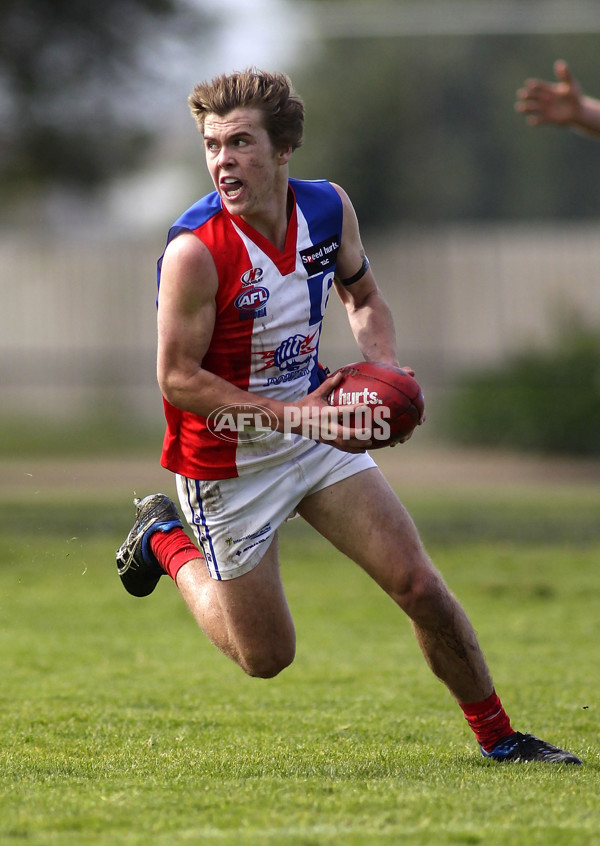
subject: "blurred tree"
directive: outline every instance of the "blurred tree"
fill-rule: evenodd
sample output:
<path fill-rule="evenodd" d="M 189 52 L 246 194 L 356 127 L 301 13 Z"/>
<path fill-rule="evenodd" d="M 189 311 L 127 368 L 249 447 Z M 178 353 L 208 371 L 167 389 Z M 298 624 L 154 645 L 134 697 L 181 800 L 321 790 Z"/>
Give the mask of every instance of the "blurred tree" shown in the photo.
<path fill-rule="evenodd" d="M 600 456 L 600 332 L 581 317 L 567 314 L 556 345 L 550 348 L 529 348 L 512 352 L 500 366 L 479 369 L 463 374 L 450 391 L 438 416 L 439 434 L 453 442 L 470 446 L 503 447 L 518 450 L 593 456 Z"/>
<path fill-rule="evenodd" d="M 0 9 L 0 179 L 5 200 L 14 193 L 55 183 L 85 189 L 98 185 L 109 177 L 142 161 L 152 137 L 152 76 L 148 74 L 144 108 L 133 109 L 135 82 L 139 82 L 143 52 L 153 34 L 168 25 L 169 38 L 173 39 L 191 31 L 197 34 L 207 23 L 201 12 L 184 5 L 181 0 L 12 0 L 3 0 Z"/>

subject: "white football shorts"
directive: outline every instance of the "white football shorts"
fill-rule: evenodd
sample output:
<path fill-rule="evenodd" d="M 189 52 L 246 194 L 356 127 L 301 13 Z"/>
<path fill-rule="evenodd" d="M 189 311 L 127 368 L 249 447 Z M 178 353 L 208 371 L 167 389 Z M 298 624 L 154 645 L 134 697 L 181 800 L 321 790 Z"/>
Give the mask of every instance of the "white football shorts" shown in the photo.
<path fill-rule="evenodd" d="M 316 442 L 300 455 L 278 464 L 231 479 L 200 481 L 176 474 L 176 484 L 181 508 L 204 554 L 211 578 L 225 580 L 235 578 L 253 569 L 265 554 L 279 526 L 287 519 L 294 516 L 297 505 L 307 496 L 362 471 L 377 466 L 367 453 L 347 453 L 323 443 Z"/>

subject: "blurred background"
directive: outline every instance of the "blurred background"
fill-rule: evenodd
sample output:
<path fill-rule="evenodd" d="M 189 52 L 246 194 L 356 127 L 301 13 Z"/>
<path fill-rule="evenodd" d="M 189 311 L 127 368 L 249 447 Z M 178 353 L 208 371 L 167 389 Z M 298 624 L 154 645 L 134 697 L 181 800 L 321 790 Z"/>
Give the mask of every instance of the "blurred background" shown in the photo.
<path fill-rule="evenodd" d="M 88 450 L 149 444 L 157 456 L 162 430 L 162 407 L 155 379 L 155 266 L 171 221 L 211 187 L 206 174 L 200 140 L 187 108 L 187 95 L 198 80 L 251 65 L 289 73 L 307 108 L 305 142 L 292 159 L 292 176 L 340 181 L 355 202 L 367 253 L 396 318 L 402 362 L 415 367 L 428 401 L 430 435 L 458 442 L 591 456 L 600 455 L 600 142 L 556 128 L 529 129 L 513 107 L 516 89 L 530 76 L 552 79 L 554 59 L 565 58 L 587 93 L 600 96 L 600 4 L 581 0 L 394 0 L 103 0 L 5 0 L 0 9 L 0 432 L 4 456 L 21 447 L 80 444 Z M 322 344 L 322 360 L 333 368 L 358 356 L 338 302 L 331 302 Z"/>

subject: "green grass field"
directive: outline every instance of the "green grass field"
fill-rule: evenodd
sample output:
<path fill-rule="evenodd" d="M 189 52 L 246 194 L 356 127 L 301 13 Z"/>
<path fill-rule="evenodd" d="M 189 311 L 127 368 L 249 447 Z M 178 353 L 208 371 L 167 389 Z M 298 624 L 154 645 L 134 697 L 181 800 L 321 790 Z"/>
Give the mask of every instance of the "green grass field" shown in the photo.
<path fill-rule="evenodd" d="M 296 664 L 272 681 L 250 679 L 213 649 L 197 629 L 172 584 L 164 579 L 150 598 L 136 601 L 122 590 L 114 569 L 114 551 L 129 527 L 133 509 L 123 497 L 104 495 L 74 502 L 3 497 L 0 510 L 0 698 L 0 844 L 84 845 L 264 844 L 268 846 L 346 844 L 500 844 L 508 846 L 600 844 L 599 638 L 600 556 L 600 489 L 589 487 L 575 490 L 481 495 L 420 494 L 406 500 L 436 562 L 470 613 L 494 673 L 496 686 L 515 725 L 570 749 L 586 759 L 582 768 L 498 764 L 483 760 L 455 703 L 425 667 L 406 620 L 361 572 L 332 550 L 298 520 L 285 526 L 281 538 L 284 579 L 299 633 Z"/>

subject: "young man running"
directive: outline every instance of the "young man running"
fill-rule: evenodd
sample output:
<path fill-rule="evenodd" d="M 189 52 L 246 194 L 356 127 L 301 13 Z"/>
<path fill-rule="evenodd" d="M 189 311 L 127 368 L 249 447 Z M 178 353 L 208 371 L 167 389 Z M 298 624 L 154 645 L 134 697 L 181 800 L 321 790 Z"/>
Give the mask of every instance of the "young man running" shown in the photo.
<path fill-rule="evenodd" d="M 342 410 L 323 413 L 337 376 L 323 382 L 317 356 L 321 325 L 331 287 L 346 306 L 350 326 L 364 359 L 398 366 L 393 320 L 364 253 L 354 208 L 343 189 L 329 182 L 290 180 L 288 163 L 302 140 L 304 109 L 287 76 L 250 70 L 197 85 L 189 103 L 203 137 L 206 162 L 216 190 L 187 210 L 172 226 L 159 268 L 158 325 L 158 380 L 163 395 L 167 425 L 161 464 L 175 473 L 180 504 L 202 552 L 185 535 L 175 505 L 161 493 L 138 502 L 135 525 L 117 554 L 118 571 L 126 589 L 135 596 L 149 595 L 164 572 L 171 576 L 202 630 L 219 649 L 253 677 L 272 678 L 293 661 L 296 635 L 280 577 L 277 527 L 295 512 L 370 575 L 409 617 L 426 662 L 459 703 L 484 755 L 500 761 L 532 760 L 579 764 L 580 759 L 531 735 L 514 731 L 502 706 L 469 619 L 426 554 L 412 520 L 367 452 L 360 432 L 343 425 Z M 246 419 L 260 418 L 260 427 L 223 435 L 224 408 Z M 302 437 L 302 419 L 321 421 L 312 439 Z"/>

